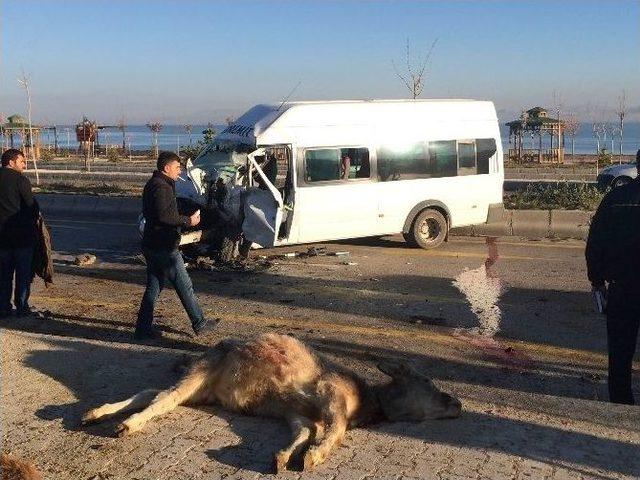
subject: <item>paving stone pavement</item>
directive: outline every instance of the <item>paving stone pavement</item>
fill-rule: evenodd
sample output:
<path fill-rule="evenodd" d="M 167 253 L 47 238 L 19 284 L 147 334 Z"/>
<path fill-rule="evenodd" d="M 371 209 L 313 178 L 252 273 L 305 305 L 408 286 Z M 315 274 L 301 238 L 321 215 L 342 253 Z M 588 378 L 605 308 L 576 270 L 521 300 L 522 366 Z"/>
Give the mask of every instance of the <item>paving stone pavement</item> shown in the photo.
<path fill-rule="evenodd" d="M 165 349 L 127 344 L 115 346 L 106 342 L 82 340 L 2 330 L 2 417 L 3 449 L 33 460 L 49 479 L 139 479 L 250 479 L 271 478 L 272 455 L 288 440 L 288 429 L 280 421 L 232 414 L 218 408 L 181 408 L 150 422 L 141 433 L 121 438 L 113 437 L 114 420 L 86 428 L 79 425 L 79 418 L 88 407 L 131 394 L 150 384 L 166 386 L 176 378 L 169 372 L 179 353 Z M 562 419 L 529 412 L 525 421 L 521 408 L 493 407 L 469 397 L 462 400 L 466 412 L 460 419 L 409 424 L 381 424 L 372 428 L 349 431 L 343 445 L 313 472 L 287 472 L 280 477 L 294 479 L 452 479 L 631 479 L 640 477 L 640 437 L 636 428 L 589 425 L 585 422 L 573 422 L 562 431 Z"/>

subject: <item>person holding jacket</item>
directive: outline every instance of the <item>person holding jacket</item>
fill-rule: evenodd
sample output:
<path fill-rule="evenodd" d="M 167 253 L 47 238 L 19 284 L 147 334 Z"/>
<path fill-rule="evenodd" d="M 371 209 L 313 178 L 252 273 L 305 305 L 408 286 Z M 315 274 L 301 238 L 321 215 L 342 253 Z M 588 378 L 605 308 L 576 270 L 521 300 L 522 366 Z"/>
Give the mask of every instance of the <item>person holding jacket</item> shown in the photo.
<path fill-rule="evenodd" d="M 634 404 L 632 388 L 632 366 L 637 340 L 640 318 L 640 150 L 638 150 L 636 160 L 639 175 L 629 183 L 609 191 L 600 204 L 592 220 L 586 247 L 587 273 L 594 292 L 600 292 L 606 299 L 608 354 L 608 384 L 610 401 L 614 403 Z"/>
<path fill-rule="evenodd" d="M 29 315 L 31 311 L 29 304 L 30 288 L 33 277 L 32 264 L 37 237 L 36 224 L 39 212 L 38 205 L 33 196 L 31 184 L 28 178 L 22 173 L 26 165 L 25 157 L 21 151 L 16 149 L 9 149 L 2 154 L 0 173 L 0 319 L 8 316 L 12 313 L 11 294 L 14 289 L 14 302 L 17 316 Z"/>
<path fill-rule="evenodd" d="M 143 212 L 145 223 L 142 241 L 142 248 L 147 267 L 147 283 L 139 310 L 134 337 L 138 340 L 158 338 L 159 334 L 152 327 L 155 302 L 166 281 L 169 280 L 174 287 L 188 315 L 195 334 L 199 335 L 214 329 L 217 322 L 205 319 L 195 296 L 192 283 L 178 248 L 182 227 L 195 226 L 200 222 L 199 210 L 190 216 L 179 215 L 175 193 L 175 183 L 181 172 L 180 158 L 172 152 L 161 152 L 157 160 L 157 169 L 145 186 L 143 192 Z"/>

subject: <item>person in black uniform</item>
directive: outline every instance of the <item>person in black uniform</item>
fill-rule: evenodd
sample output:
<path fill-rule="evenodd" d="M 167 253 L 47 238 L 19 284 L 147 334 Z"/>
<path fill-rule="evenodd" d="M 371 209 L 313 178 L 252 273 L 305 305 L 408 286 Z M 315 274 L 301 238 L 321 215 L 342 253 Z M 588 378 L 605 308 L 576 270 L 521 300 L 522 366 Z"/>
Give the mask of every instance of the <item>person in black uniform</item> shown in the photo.
<path fill-rule="evenodd" d="M 166 279 L 172 283 L 189 317 L 194 331 L 197 335 L 208 332 L 215 327 L 217 320 L 208 320 L 204 318 L 202 311 L 195 297 L 193 286 L 178 248 L 180 239 L 181 227 L 196 226 L 200 221 L 199 210 L 190 216 L 179 215 L 175 193 L 175 183 L 181 172 L 180 158 L 172 152 L 161 152 L 157 161 L 157 169 L 144 187 L 143 196 L 143 214 L 145 221 L 142 243 L 142 247 L 147 267 L 147 283 L 138 314 L 134 338 L 140 340 L 158 338 L 158 334 L 152 327 L 154 306 L 160 292 L 163 288 Z"/>
<path fill-rule="evenodd" d="M 637 151 L 636 159 L 639 176 L 628 184 L 612 189 L 603 199 L 592 220 L 586 247 L 586 257 L 588 276 L 594 291 L 600 291 L 606 298 L 608 353 L 608 384 L 610 401 L 614 403 L 634 404 L 632 389 L 632 367 L 637 341 L 640 318 L 640 150 Z"/>
<path fill-rule="evenodd" d="M 33 196 L 31 184 L 28 178 L 22 173 L 26 165 L 25 158 L 22 152 L 16 149 L 10 149 L 2 153 L 0 173 L 0 318 L 10 315 L 12 311 L 11 298 L 14 276 L 15 274 L 14 300 L 17 316 L 23 316 L 31 313 L 29 304 L 30 286 L 33 279 L 33 270 L 32 265 L 37 234 L 36 223 L 39 212 L 37 203 Z"/>

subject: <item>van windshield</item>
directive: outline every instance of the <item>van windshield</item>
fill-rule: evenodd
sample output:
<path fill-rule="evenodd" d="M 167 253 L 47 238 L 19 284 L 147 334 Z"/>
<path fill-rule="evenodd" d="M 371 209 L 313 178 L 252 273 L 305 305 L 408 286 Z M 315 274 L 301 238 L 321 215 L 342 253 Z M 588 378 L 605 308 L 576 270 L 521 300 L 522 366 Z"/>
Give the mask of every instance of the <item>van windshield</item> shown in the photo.
<path fill-rule="evenodd" d="M 239 167 L 246 165 L 247 159 L 247 155 L 254 149 L 252 146 L 236 142 L 214 141 L 204 149 L 196 158 L 193 162 L 194 166 L 203 170 L 215 178 L 221 177 L 225 181 L 234 177 Z"/>

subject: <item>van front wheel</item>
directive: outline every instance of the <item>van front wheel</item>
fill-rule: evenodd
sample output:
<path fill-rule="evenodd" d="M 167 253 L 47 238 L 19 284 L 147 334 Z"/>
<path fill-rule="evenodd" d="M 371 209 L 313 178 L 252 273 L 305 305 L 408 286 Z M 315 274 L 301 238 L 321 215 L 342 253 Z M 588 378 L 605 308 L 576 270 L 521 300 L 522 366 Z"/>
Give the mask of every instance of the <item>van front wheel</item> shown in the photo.
<path fill-rule="evenodd" d="M 417 215 L 414 221 L 410 232 L 404 236 L 409 244 L 415 245 L 425 249 L 431 249 L 436 248 L 443 243 L 447 235 L 448 226 L 447 221 L 443 214 L 436 210 L 430 209 L 425 209 Z"/>

